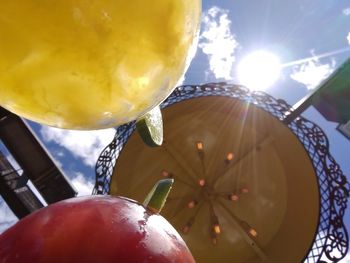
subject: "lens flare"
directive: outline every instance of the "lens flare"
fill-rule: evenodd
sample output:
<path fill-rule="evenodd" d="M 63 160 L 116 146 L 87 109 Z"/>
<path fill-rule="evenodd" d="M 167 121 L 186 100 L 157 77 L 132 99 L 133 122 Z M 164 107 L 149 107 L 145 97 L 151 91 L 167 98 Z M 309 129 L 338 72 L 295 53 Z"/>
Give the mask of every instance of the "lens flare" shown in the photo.
<path fill-rule="evenodd" d="M 278 57 L 270 52 L 264 51 L 256 51 L 243 58 L 239 64 L 237 69 L 238 79 L 241 84 L 253 90 L 265 90 L 277 81 L 280 75 L 281 67 L 280 61 Z"/>

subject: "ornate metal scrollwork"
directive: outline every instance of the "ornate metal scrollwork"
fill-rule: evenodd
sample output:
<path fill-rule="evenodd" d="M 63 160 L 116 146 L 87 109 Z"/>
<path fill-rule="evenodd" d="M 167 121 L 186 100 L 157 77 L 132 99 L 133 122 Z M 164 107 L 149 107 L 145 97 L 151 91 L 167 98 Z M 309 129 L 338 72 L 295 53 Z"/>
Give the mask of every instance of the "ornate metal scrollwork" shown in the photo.
<path fill-rule="evenodd" d="M 92 194 L 96 195 L 97 194 L 108 194 L 112 175 L 115 164 L 118 157 L 124 145 L 127 141 L 129 137 L 135 129 L 135 122 L 131 122 L 120 126 L 116 129 L 116 134 L 114 138 L 110 144 L 106 146 L 100 155 L 96 163 L 95 168 L 96 177 L 94 189 Z"/>
<path fill-rule="evenodd" d="M 304 261 L 308 263 L 321 262 L 339 262 L 347 253 L 349 242 L 348 234 L 343 221 L 345 211 L 347 207 L 347 201 L 349 197 L 350 186 L 345 176 L 336 162 L 329 152 L 329 143 L 325 134 L 319 126 L 303 117 L 299 116 L 288 125 L 301 142 L 311 159 L 316 173 L 318 177 L 321 204 L 318 230 L 313 244 L 309 252 Z M 226 96 L 238 99 L 255 105 L 263 109 L 282 121 L 291 109 L 291 106 L 283 100 L 277 99 L 263 92 L 250 92 L 247 88 L 236 85 L 224 83 L 211 83 L 202 85 L 180 86 L 161 104 L 162 108 L 167 107 L 175 103 L 188 99 L 205 96 Z M 113 170 L 119 155 L 124 145 L 135 128 L 135 122 L 131 122 L 117 128 L 115 137 L 111 143 L 104 149 L 99 158 L 96 165 L 96 182 L 93 194 L 108 194 Z"/>

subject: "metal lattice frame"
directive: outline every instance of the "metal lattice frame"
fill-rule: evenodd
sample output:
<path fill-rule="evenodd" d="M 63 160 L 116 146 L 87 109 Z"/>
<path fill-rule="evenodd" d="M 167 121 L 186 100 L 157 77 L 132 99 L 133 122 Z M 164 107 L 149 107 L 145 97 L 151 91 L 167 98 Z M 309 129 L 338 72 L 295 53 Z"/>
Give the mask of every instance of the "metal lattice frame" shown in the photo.
<path fill-rule="evenodd" d="M 298 138 L 303 145 L 313 163 L 313 166 L 317 175 L 320 191 L 320 213 L 318 229 L 314 242 L 304 262 L 308 263 L 321 262 L 339 262 L 347 253 L 349 242 L 348 235 L 343 220 L 344 214 L 347 207 L 347 201 L 349 197 L 350 186 L 339 166 L 329 152 L 329 143 L 325 134 L 319 126 L 300 116 L 288 124 L 289 127 Z M 246 88 L 241 86 L 224 83 L 211 83 L 209 84 L 178 87 L 161 105 L 162 109 L 176 103 L 188 99 L 205 96 L 228 96 L 254 105 L 265 110 L 283 122 L 287 112 L 291 110 L 291 106 L 283 100 L 275 98 L 261 91 L 250 91 Z M 124 145 L 127 141 L 129 137 L 135 129 L 135 122 L 131 122 L 117 128 L 115 137 L 111 143 L 104 149 L 99 158 L 96 165 L 96 182 L 93 194 L 108 194 L 113 170 L 119 155 Z"/>

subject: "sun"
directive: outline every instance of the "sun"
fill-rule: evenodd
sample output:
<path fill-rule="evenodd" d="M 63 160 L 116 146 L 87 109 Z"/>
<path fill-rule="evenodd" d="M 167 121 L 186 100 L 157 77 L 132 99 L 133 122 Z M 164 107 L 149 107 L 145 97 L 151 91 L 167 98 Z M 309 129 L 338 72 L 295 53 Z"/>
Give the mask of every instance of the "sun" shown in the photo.
<path fill-rule="evenodd" d="M 278 57 L 270 52 L 264 51 L 256 51 L 251 53 L 242 59 L 238 65 L 237 71 L 237 75 L 239 83 L 247 87 L 252 90 L 265 90 L 277 81 L 280 75 L 281 67 L 280 61 Z"/>

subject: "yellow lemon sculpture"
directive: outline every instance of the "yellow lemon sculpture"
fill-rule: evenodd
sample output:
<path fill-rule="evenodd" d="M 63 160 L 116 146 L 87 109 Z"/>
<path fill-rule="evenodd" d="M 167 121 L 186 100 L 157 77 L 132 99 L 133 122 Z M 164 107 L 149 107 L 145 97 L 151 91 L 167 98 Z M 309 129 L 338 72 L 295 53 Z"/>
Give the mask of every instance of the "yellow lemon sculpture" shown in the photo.
<path fill-rule="evenodd" d="M 22 1 L 18 0 L 0 0 L 0 105 L 19 115 L 37 122 L 56 127 L 74 129 L 97 129 L 111 127 L 136 119 L 157 105 L 169 95 L 183 75 L 194 52 L 200 20 L 201 0 L 154 0 L 150 1 L 140 0 L 67 0 L 63 1 L 41 0 Z"/>

